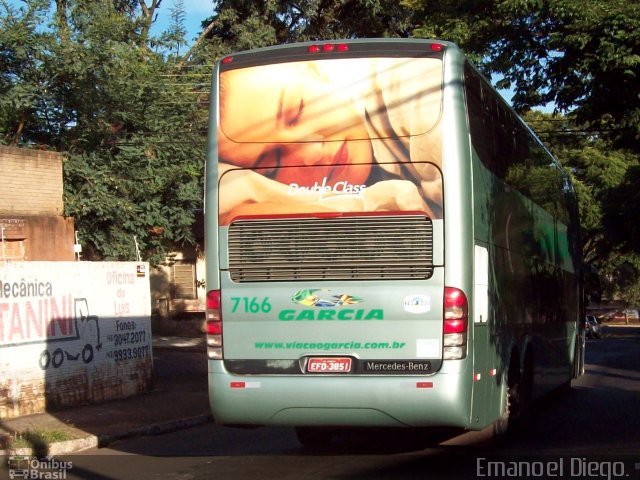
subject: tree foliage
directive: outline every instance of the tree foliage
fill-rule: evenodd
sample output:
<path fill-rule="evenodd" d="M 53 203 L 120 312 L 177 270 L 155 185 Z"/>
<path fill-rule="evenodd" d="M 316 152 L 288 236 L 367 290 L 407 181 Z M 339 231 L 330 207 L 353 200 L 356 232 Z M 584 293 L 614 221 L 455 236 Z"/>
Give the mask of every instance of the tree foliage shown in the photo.
<path fill-rule="evenodd" d="M 586 0 L 579 2 L 571 0 L 478 0 L 471 2 L 445 0 L 436 3 L 425 0 L 403 0 L 403 4 L 415 10 L 418 24 L 414 33 L 419 36 L 432 36 L 453 40 L 482 64 L 486 73 L 501 75 L 499 86 L 514 89 L 513 105 L 522 111 L 553 101 L 559 112 L 572 112 L 578 122 L 588 129 L 606 134 L 618 146 L 640 151 L 640 2 L 625 0 Z"/>
<path fill-rule="evenodd" d="M 203 29 L 207 29 L 205 45 L 215 44 L 234 51 L 291 42 L 326 39 L 365 37 L 407 37 L 411 35 L 412 25 L 410 21 L 411 11 L 395 0 L 303 0 L 299 1 L 275 0 L 218 0 L 216 4 L 216 14 L 203 22 Z"/>
<path fill-rule="evenodd" d="M 556 112 L 569 115 L 550 118 L 528 114 L 527 120 L 543 137 L 566 167 L 572 170 L 580 204 L 584 241 L 584 253 L 591 290 L 610 298 L 620 298 L 632 303 L 640 303 L 640 238 L 636 221 L 631 221 L 629 214 L 639 208 L 640 101 L 640 3 L 635 0 L 476 0 L 472 2 L 412 0 L 403 0 L 402 4 L 414 10 L 415 36 L 441 38 L 457 42 L 491 78 L 498 78 L 497 87 L 511 90 L 513 106 L 523 114 L 535 106 L 554 105 Z"/>
<path fill-rule="evenodd" d="M 587 290 L 593 299 L 620 299 L 629 304 L 640 304 L 640 257 L 637 239 L 637 224 L 631 220 L 634 211 L 640 208 L 638 155 L 632 151 L 613 147 L 611 141 L 592 134 L 570 116 L 559 117 L 539 112 L 528 112 L 524 118 L 552 150 L 556 156 L 571 174 L 578 198 L 583 240 L 583 253 L 586 269 Z"/>
<path fill-rule="evenodd" d="M 0 115 L 3 141 L 10 144 L 39 145 L 65 152 L 65 213 L 74 217 L 87 259 L 136 259 L 136 240 L 145 258 L 157 263 L 176 246 L 194 241 L 191 229 L 195 209 L 200 208 L 202 199 L 202 177 L 205 141 L 201 119 L 205 113 L 196 100 L 200 86 L 177 75 L 173 58 L 151 50 L 151 45 L 173 47 L 180 32 L 179 25 L 167 36 L 144 43 L 142 37 L 148 34 L 148 14 L 134 9 L 136 2 L 96 0 L 78 2 L 58 0 L 53 11 L 45 1 L 28 1 L 22 9 L 6 9 L 1 21 L 0 50 L 4 68 L 0 83 L 1 94 Z"/>
<path fill-rule="evenodd" d="M 65 151 L 65 190 L 67 214 L 75 217 L 88 258 L 127 259 L 134 258 L 136 237 L 144 258 L 159 262 L 169 250 L 194 240 L 190 227 L 201 198 L 209 78 L 213 62 L 221 56 L 235 51 L 297 41 L 363 37 L 410 37 L 440 38 L 457 42 L 499 88 L 511 89 L 513 106 L 522 113 L 572 173 L 578 194 L 584 235 L 584 252 L 590 271 L 599 272 L 604 294 L 633 299 L 638 285 L 640 233 L 630 214 L 640 208 L 640 164 L 640 2 L 625 0 L 440 0 L 211 0 L 213 16 L 203 19 L 201 36 L 186 49 L 183 0 L 24 0 L 21 4 L 0 0 L 0 142 Z M 167 31 L 154 37 L 151 28 L 161 7 L 169 10 L 172 20 Z M 551 102 L 557 112 L 552 116 L 530 111 Z"/>

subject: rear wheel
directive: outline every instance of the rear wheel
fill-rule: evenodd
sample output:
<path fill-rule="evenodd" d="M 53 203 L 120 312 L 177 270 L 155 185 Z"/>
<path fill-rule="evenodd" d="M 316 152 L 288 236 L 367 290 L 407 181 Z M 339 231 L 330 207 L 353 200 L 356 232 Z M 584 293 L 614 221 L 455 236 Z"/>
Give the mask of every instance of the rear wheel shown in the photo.
<path fill-rule="evenodd" d="M 534 367 L 533 354 L 531 350 L 529 350 L 526 355 L 521 379 L 519 386 L 519 405 L 518 418 L 517 420 L 519 429 L 527 429 L 531 425 L 533 412 L 532 404 L 533 402 L 533 381 Z"/>
<path fill-rule="evenodd" d="M 507 436 L 513 432 L 515 424 L 518 400 L 518 384 L 516 380 L 512 378 L 508 378 L 507 383 L 503 390 L 502 413 L 500 418 L 494 422 L 493 428 L 494 438 L 499 442 L 503 441 Z"/>
<path fill-rule="evenodd" d="M 502 415 L 494 424 L 493 428 L 494 438 L 499 442 L 523 428 L 526 428 L 530 412 L 533 382 L 533 356 L 528 354 L 526 358 L 522 374 L 520 371 L 518 357 L 514 356 L 511 360 L 507 377 L 507 382 L 504 388 L 503 394 Z"/>
<path fill-rule="evenodd" d="M 572 378 L 577 378 L 585 374 L 585 358 L 586 336 L 584 333 L 577 332 L 576 335 L 574 353 L 574 362 Z"/>

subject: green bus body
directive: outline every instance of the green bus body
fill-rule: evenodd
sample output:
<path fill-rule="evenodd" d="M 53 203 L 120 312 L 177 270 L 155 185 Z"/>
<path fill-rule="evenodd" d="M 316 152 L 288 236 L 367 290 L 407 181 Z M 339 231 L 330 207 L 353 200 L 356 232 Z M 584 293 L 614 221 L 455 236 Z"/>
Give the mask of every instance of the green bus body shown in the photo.
<path fill-rule="evenodd" d="M 567 175 L 532 133 L 450 42 L 377 39 L 292 44 L 233 54 L 217 64 L 213 83 L 205 194 L 208 326 L 209 390 L 213 416 L 220 424 L 320 426 L 448 426 L 479 430 L 513 413 L 513 388 L 517 388 L 519 401 L 534 399 L 571 381 L 582 369 L 580 250 L 576 199 Z"/>

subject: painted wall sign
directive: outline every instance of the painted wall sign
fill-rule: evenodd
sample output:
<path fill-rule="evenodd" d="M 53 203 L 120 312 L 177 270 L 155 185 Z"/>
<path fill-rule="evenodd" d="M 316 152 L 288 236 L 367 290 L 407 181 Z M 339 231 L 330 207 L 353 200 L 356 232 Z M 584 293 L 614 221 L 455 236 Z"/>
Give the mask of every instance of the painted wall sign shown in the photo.
<path fill-rule="evenodd" d="M 150 290 L 147 264 L 138 262 L 10 262 L 0 267 L 0 419 L 43 411 L 46 407 L 64 407 L 121 398 L 145 391 L 150 386 L 152 367 L 150 312 Z"/>

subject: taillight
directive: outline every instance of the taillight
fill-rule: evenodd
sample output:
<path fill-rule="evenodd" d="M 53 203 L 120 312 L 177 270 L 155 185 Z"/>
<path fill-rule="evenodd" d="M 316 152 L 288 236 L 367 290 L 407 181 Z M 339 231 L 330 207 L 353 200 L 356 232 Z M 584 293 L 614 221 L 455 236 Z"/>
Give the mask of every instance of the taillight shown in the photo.
<path fill-rule="evenodd" d="M 448 360 L 462 359 L 466 356 L 468 321 L 468 304 L 466 296 L 461 290 L 451 287 L 445 287 L 443 315 L 444 319 L 443 330 L 443 359 Z"/>
<path fill-rule="evenodd" d="M 206 304 L 206 320 L 207 348 L 208 358 L 213 359 L 223 359 L 222 346 L 222 328 L 221 305 L 221 294 L 220 290 L 207 291 Z"/>
<path fill-rule="evenodd" d="M 348 44 L 344 43 L 336 43 L 338 44 L 330 43 L 323 44 L 312 44 L 307 47 L 307 53 L 320 53 L 325 52 L 325 53 L 337 51 L 338 52 L 348 52 L 349 48 Z"/>

